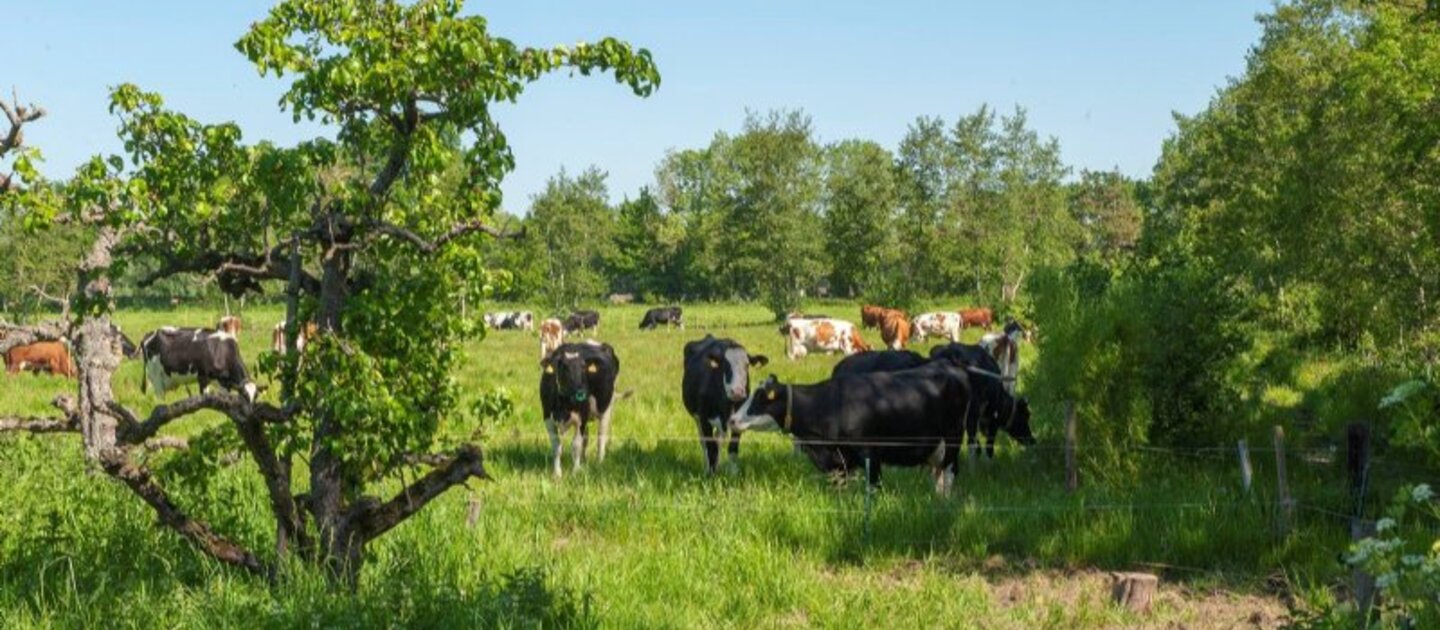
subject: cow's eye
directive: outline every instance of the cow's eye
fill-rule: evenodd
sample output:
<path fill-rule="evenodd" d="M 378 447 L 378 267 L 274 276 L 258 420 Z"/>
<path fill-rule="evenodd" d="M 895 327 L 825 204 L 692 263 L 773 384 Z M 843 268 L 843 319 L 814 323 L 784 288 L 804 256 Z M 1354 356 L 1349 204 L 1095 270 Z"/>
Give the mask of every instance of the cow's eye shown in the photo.
<path fill-rule="evenodd" d="M 709 364 L 711 368 L 719 368 L 720 366 L 719 362 L 718 361 L 714 359 L 710 359 Z"/>
<path fill-rule="evenodd" d="M 598 369 L 597 365 L 592 363 L 587 366 L 587 372 L 591 374 L 597 373 Z"/>
<path fill-rule="evenodd" d="M 544 370 L 546 374 L 553 374 L 554 372 L 554 367 L 550 365 L 546 365 Z"/>
<path fill-rule="evenodd" d="M 776 390 L 767 390 L 767 400 L 772 401 L 776 399 L 777 394 Z"/>

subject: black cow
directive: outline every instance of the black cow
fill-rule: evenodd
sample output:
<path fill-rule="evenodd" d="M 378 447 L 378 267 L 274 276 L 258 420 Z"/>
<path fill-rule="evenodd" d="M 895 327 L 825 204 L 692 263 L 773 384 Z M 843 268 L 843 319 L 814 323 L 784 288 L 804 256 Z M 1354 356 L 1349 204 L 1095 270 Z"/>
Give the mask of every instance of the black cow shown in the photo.
<path fill-rule="evenodd" d="M 669 306 L 665 307 L 652 308 L 646 311 L 639 328 L 643 330 L 653 329 L 661 325 L 673 325 L 677 326 L 683 330 L 684 326 L 682 319 L 682 309 L 677 306 Z"/>
<path fill-rule="evenodd" d="M 604 462 L 608 443 L 615 381 L 620 369 L 620 362 L 611 346 L 600 342 L 564 343 L 540 361 L 542 369 L 540 392 L 543 416 L 551 440 L 554 476 L 562 476 L 560 431 L 573 426 L 572 453 L 573 470 L 578 472 L 586 449 L 588 423 L 593 418 L 599 418 L 598 462 Z"/>
<path fill-rule="evenodd" d="M 589 329 L 594 329 L 598 330 L 600 316 L 598 312 L 591 310 L 577 310 L 563 320 L 563 325 L 567 334 L 581 331 Z"/>
<path fill-rule="evenodd" d="M 863 469 L 869 460 L 869 484 L 879 485 L 883 465 L 908 466 L 931 465 L 938 493 L 947 493 L 954 476 L 954 468 L 964 435 L 964 419 L 972 397 L 970 377 L 964 370 L 940 361 L 908 370 L 846 375 L 811 385 L 782 385 L 772 376 L 756 389 L 730 420 L 732 430 L 782 430 L 792 435 L 797 444 L 824 447 L 805 450 L 817 467 L 824 472 L 848 472 Z"/>
<path fill-rule="evenodd" d="M 907 350 L 886 350 L 856 353 L 845 357 L 833 367 L 831 377 L 833 378 L 849 374 L 854 374 L 880 372 L 891 372 L 914 368 L 926 364 L 930 360 L 915 352 Z"/>
<path fill-rule="evenodd" d="M 156 396 L 160 396 L 186 382 L 197 381 L 202 394 L 212 380 L 226 388 L 240 392 L 251 402 L 256 401 L 258 386 L 248 377 L 236 338 L 230 334 L 209 329 L 165 327 L 147 334 L 142 340 L 141 351 L 146 375 L 142 382 L 142 392 L 146 391 L 147 383 L 154 387 Z"/>
<path fill-rule="evenodd" d="M 762 355 L 749 355 L 743 346 L 730 339 L 719 339 L 707 334 L 705 338 L 687 343 L 684 348 L 684 371 L 682 381 L 682 396 L 685 407 L 696 421 L 705 455 L 707 473 L 714 474 L 718 468 L 720 443 L 728 438 L 728 451 L 731 470 L 738 468 L 739 432 L 729 430 L 728 420 L 749 394 L 748 367 L 768 364 L 768 358 Z"/>

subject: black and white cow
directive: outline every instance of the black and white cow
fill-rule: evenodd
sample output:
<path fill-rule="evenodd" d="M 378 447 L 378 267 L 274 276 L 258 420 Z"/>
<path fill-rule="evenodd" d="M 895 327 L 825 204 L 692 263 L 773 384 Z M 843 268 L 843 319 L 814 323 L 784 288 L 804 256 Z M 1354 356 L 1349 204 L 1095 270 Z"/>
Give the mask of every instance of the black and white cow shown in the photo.
<path fill-rule="evenodd" d="M 1020 444 L 1027 446 L 1035 443 L 1030 424 L 1031 412 L 1027 400 L 1013 394 L 1013 377 L 1005 373 L 990 352 L 981 346 L 961 343 L 952 343 L 931 348 L 930 359 L 945 361 L 964 368 L 972 374 L 977 384 L 977 399 L 981 404 L 978 412 L 967 417 L 966 435 L 973 452 L 978 446 L 978 435 L 983 433 L 985 440 L 984 449 L 987 456 L 993 458 L 996 436 L 1002 429 Z"/>
<path fill-rule="evenodd" d="M 611 345 L 593 341 L 562 344 L 541 361 L 542 371 L 540 389 L 543 418 L 550 437 L 553 462 L 553 475 L 562 476 L 560 432 L 573 426 L 572 451 L 573 470 L 579 472 L 587 444 L 587 430 L 589 421 L 598 417 L 598 461 L 603 462 L 607 451 L 616 378 L 620 369 L 620 362 Z"/>
<path fill-rule="evenodd" d="M 675 325 L 683 330 L 682 309 L 678 306 L 668 306 L 664 307 L 652 308 L 646 311 L 639 326 L 643 330 L 653 329 L 661 325 Z"/>
<path fill-rule="evenodd" d="M 744 347 L 731 339 L 718 339 L 708 334 L 702 339 L 685 344 L 682 384 L 682 397 L 686 409 L 696 421 L 705 458 L 707 472 L 714 475 L 719 463 L 720 444 L 728 439 L 729 468 L 733 471 L 738 468 L 739 432 L 730 430 L 728 420 L 749 394 L 748 370 L 753 366 L 762 366 L 768 363 L 768 358 L 763 355 L 749 355 Z"/>
<path fill-rule="evenodd" d="M 578 310 L 574 312 L 563 321 L 564 327 L 567 334 L 588 330 L 598 330 L 598 326 L 600 321 L 600 316 L 598 312 L 591 310 Z"/>
<path fill-rule="evenodd" d="M 248 377 L 236 338 L 233 334 L 209 329 L 165 327 L 147 334 L 141 341 L 141 351 L 146 375 L 142 382 L 142 393 L 148 384 L 154 388 L 156 397 L 189 382 L 197 382 L 202 394 L 212 380 L 225 388 L 242 393 L 249 402 L 255 402 L 258 392 L 258 386 Z"/>
<path fill-rule="evenodd" d="M 534 330 L 534 314 L 529 311 L 500 311 L 485 314 L 483 318 L 487 327 L 494 330 Z"/>
<path fill-rule="evenodd" d="M 846 375 L 811 385 L 783 385 L 771 375 L 729 419 L 732 430 L 781 430 L 792 435 L 797 444 L 824 446 L 820 449 L 804 449 L 814 464 L 824 472 L 851 472 L 865 469 L 869 459 L 869 484 L 879 485 L 883 466 L 931 466 L 938 493 L 948 494 L 963 437 L 965 412 L 972 399 L 971 380 L 964 370 L 943 362 L 933 362 L 908 370 Z"/>

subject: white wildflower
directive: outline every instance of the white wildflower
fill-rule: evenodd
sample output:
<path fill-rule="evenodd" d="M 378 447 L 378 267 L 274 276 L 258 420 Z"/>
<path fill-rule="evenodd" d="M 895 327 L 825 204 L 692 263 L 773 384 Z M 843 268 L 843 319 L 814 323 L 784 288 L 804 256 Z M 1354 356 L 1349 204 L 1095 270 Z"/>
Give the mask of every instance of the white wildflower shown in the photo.
<path fill-rule="evenodd" d="M 1376 523 L 1376 532 L 1382 532 L 1388 530 L 1396 525 L 1396 521 L 1388 517 L 1379 519 Z"/>
<path fill-rule="evenodd" d="M 1376 586 L 1382 589 L 1386 589 L 1395 585 L 1398 580 L 1398 576 L 1394 572 L 1390 572 L 1381 575 L 1376 578 Z"/>
<path fill-rule="evenodd" d="M 1422 556 L 1411 554 L 1405 554 L 1401 560 L 1404 565 L 1408 567 L 1415 567 L 1420 565 L 1425 560 Z"/>
<path fill-rule="evenodd" d="M 1417 503 L 1424 503 L 1430 501 L 1435 495 L 1429 484 L 1419 484 L 1412 489 L 1411 495 L 1413 500 Z"/>

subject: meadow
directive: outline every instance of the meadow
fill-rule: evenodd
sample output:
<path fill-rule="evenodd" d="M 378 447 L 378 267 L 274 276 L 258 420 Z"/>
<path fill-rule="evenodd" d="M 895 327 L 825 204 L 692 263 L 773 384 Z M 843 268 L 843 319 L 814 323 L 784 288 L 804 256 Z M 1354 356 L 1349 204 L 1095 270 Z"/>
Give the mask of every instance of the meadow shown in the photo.
<path fill-rule="evenodd" d="M 273 587 L 209 561 L 153 522 L 153 514 L 116 483 L 85 470 L 77 436 L 0 436 L 0 626 L 265 627 L 380 625 L 518 627 L 1062 627 L 1271 625 L 1329 595 L 1347 538 L 1332 512 L 1344 510 L 1342 454 L 1292 453 L 1290 484 L 1302 508 L 1289 534 L 1276 533 L 1271 455 L 1256 449 L 1254 492 L 1243 493 L 1233 451 L 1136 450 L 1118 471 L 1086 469 L 1079 493 L 1066 494 L 1059 410 L 1038 408 L 1033 423 L 1040 442 L 1027 450 L 1002 437 L 995 459 L 963 462 L 954 497 L 936 498 L 925 470 L 890 469 L 869 508 L 863 483 L 833 484 L 776 433 L 744 437 L 738 473 L 707 477 L 694 422 L 683 409 L 679 391 L 682 344 L 709 333 L 732 337 L 772 360 L 751 375 L 807 383 L 824 379 L 838 357 L 815 356 L 789 362 L 769 313 L 754 305 L 686 305 L 686 330 L 638 331 L 643 306 L 604 307 L 598 338 L 614 344 L 621 361 L 618 389 L 634 394 L 617 404 L 609 459 L 554 481 L 538 401 L 538 341 L 532 332 L 498 331 L 470 344 L 455 379 L 469 398 L 501 389 L 513 402 L 513 412 L 476 426 L 454 421 L 443 429 L 447 435 L 478 435 L 492 480 L 450 493 L 376 544 L 357 593 L 338 593 L 301 567 Z M 181 504 L 253 548 L 265 549 L 273 534 L 254 465 L 241 459 L 204 480 L 170 485 Z M 1143 570 L 1162 574 L 1164 589 L 1154 611 L 1141 618 L 1110 605 L 1102 571 Z M 74 386 L 55 377 L 0 378 L 0 411 L 48 416 L 50 399 Z M 117 321 L 133 337 L 161 325 L 209 325 L 218 314 L 213 308 L 121 311 Z M 270 326 L 283 316 L 278 307 L 251 307 L 241 343 L 250 362 L 268 347 Z M 143 411 L 155 403 L 140 392 L 141 366 L 129 360 L 115 376 L 119 399 Z M 200 416 L 169 427 L 171 433 L 190 437 L 220 423 L 217 417 Z M 858 322 L 855 305 L 832 303 L 811 308 Z M 1037 349 L 1027 344 L 1021 365 L 1033 363 Z"/>

